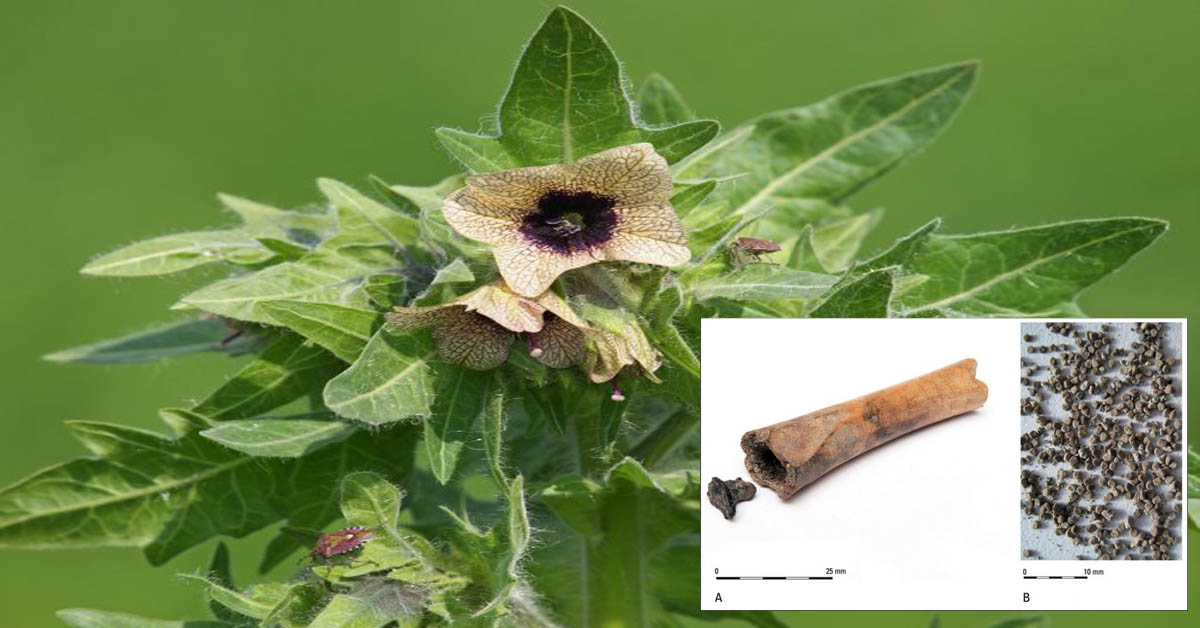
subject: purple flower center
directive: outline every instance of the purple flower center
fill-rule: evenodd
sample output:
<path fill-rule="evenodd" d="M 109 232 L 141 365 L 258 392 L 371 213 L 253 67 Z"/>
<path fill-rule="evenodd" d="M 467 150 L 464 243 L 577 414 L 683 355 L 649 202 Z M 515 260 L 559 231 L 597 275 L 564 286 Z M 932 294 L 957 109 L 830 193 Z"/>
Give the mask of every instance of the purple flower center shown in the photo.
<path fill-rule="evenodd" d="M 611 239 L 617 225 L 617 216 L 614 210 L 615 199 L 585 191 L 580 192 L 552 190 L 544 194 L 538 201 L 536 210 L 526 215 L 520 228 L 521 233 L 530 241 L 542 247 L 564 255 L 587 251 L 599 247 Z"/>

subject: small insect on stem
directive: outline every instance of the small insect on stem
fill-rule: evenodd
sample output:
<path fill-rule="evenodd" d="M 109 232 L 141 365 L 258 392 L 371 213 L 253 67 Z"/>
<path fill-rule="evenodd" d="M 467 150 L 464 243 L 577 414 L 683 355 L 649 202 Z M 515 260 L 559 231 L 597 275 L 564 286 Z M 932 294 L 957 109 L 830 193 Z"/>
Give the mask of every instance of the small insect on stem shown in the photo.
<path fill-rule="evenodd" d="M 730 244 L 731 254 L 734 263 L 739 265 L 747 263 L 747 259 L 757 262 L 762 262 L 761 256 L 767 254 L 781 251 L 779 243 L 766 239 L 743 236 L 737 238 Z"/>
<path fill-rule="evenodd" d="M 326 559 L 353 551 L 362 546 L 375 537 L 375 532 L 362 526 L 355 526 L 320 535 L 310 555 L 315 558 L 322 558 Z"/>

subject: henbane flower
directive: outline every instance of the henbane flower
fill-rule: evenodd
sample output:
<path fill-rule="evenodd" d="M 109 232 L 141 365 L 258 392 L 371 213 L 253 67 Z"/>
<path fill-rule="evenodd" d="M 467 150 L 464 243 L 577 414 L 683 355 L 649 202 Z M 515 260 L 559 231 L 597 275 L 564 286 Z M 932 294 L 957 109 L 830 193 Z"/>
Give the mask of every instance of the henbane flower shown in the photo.
<path fill-rule="evenodd" d="M 439 357 L 444 361 L 480 370 L 495 368 L 505 361 L 518 334 L 527 334 L 531 355 L 549 367 L 564 368 L 577 364 L 584 356 L 585 346 L 582 329 L 588 324 L 575 314 L 561 297 L 548 291 L 532 299 L 515 294 L 501 281 L 481 287 L 449 303 L 422 307 L 396 307 L 387 316 L 389 327 L 400 332 L 432 327 Z"/>
<path fill-rule="evenodd" d="M 544 293 L 561 273 L 599 261 L 622 260 L 668 266 L 680 265 L 690 259 L 686 231 L 670 203 L 673 182 L 666 162 L 647 142 L 609 149 L 569 164 L 532 167 L 468 176 L 466 186 L 449 195 L 442 208 L 446 219 L 460 234 L 491 245 L 500 274 L 511 288 L 521 295 L 532 297 Z"/>

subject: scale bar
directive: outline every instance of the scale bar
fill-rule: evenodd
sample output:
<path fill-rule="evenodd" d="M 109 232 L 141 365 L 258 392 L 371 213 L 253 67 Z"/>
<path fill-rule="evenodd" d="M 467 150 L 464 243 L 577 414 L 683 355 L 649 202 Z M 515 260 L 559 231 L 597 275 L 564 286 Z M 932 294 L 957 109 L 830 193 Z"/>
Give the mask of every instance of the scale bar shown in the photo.
<path fill-rule="evenodd" d="M 832 580 L 833 576 L 717 576 L 716 580 Z"/>
<path fill-rule="evenodd" d="M 1060 580 L 1081 579 L 1087 579 L 1087 576 L 1030 576 L 1026 575 L 1028 576 L 1023 576 L 1023 579 L 1056 579 Z"/>

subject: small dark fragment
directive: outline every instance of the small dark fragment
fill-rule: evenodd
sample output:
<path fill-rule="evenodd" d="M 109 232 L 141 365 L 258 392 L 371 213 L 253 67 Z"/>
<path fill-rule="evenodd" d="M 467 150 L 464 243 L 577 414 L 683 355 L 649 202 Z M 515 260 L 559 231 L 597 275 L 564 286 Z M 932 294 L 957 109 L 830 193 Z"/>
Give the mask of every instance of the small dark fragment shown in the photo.
<path fill-rule="evenodd" d="M 714 476 L 708 485 L 707 494 L 710 503 L 721 511 L 726 520 L 731 520 L 735 514 L 737 504 L 752 499 L 756 493 L 756 487 L 751 483 L 743 480 L 739 477 L 733 480 L 725 481 Z"/>

